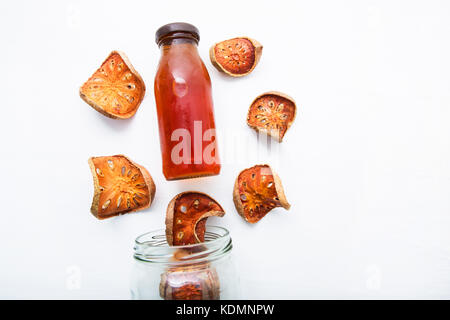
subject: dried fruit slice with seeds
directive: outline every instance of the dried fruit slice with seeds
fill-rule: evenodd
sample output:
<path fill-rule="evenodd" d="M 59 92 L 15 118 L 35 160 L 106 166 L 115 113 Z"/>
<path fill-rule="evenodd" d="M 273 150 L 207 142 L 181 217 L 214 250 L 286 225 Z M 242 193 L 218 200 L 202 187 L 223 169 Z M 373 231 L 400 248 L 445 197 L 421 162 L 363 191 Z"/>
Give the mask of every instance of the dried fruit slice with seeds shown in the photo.
<path fill-rule="evenodd" d="M 251 73 L 258 63 L 262 54 L 263 46 L 256 40 L 246 37 L 240 37 L 227 40 L 217 43 L 210 48 L 210 58 L 213 65 L 220 71 L 234 77 L 240 77 Z"/>
<path fill-rule="evenodd" d="M 117 51 L 113 51 L 103 63 L 99 69 L 84 83 L 80 89 L 80 97 L 97 111 L 108 117 L 118 119 L 126 119 L 132 117 L 136 112 L 145 94 L 145 85 L 140 75 L 133 67 L 129 60 L 124 53 Z"/>
<path fill-rule="evenodd" d="M 265 216 L 268 212 L 277 207 L 282 207 L 287 210 L 291 207 L 285 196 L 281 181 L 277 174 L 273 171 L 269 165 L 256 165 L 250 168 L 241 171 L 236 180 L 233 192 L 233 199 L 238 212 L 248 223 L 256 223 Z"/>
<path fill-rule="evenodd" d="M 88 161 L 94 180 L 94 195 L 91 210 L 92 214 L 99 219 L 109 218 L 117 215 L 127 213 L 144 209 L 150 206 L 154 198 L 156 188 L 152 178 L 148 171 L 143 167 L 135 163 L 123 155 L 116 155 L 112 156 L 91 157 Z"/>
<path fill-rule="evenodd" d="M 220 204 L 208 195 L 200 192 L 188 191 L 179 194 L 172 199 L 168 206 L 166 216 L 166 238 L 169 245 L 184 245 L 204 242 L 205 226 L 207 217 L 214 216 L 222 217 L 225 213 Z"/>
<path fill-rule="evenodd" d="M 296 105 L 294 99 L 282 93 L 273 91 L 259 95 L 252 103 L 249 109 L 247 119 L 247 124 L 252 128 L 259 132 L 264 132 L 281 142 L 286 132 L 293 122 L 296 116 Z"/>
<path fill-rule="evenodd" d="M 162 274 L 159 289 L 161 298 L 168 300 L 218 300 L 220 297 L 220 285 L 218 275 L 215 269 L 208 264 L 203 263 L 195 265 L 171 268 L 166 272 Z"/>

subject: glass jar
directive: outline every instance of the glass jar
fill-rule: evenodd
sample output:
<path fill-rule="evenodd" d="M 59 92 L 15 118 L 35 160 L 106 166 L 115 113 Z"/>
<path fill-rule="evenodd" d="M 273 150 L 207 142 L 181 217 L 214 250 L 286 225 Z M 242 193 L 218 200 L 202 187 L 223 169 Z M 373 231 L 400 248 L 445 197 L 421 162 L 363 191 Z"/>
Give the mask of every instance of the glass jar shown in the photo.
<path fill-rule="evenodd" d="M 131 279 L 131 293 L 132 299 L 150 299 L 155 300 L 159 299 L 172 300 L 201 300 L 240 299 L 239 278 L 232 259 L 232 241 L 228 231 L 224 228 L 215 226 L 207 226 L 205 236 L 205 242 L 196 244 L 181 246 L 169 246 L 166 241 L 165 230 L 159 230 L 143 234 L 135 239 L 134 254 L 134 264 Z"/>
<path fill-rule="evenodd" d="M 156 41 L 162 52 L 154 82 L 154 90 L 157 112 L 162 160 L 163 174 L 167 180 L 175 180 L 214 175 L 218 175 L 220 171 L 220 163 L 218 154 L 211 85 L 211 81 L 207 70 L 198 53 L 197 46 L 199 39 L 199 31 L 195 26 L 185 23 L 171 23 L 159 28 L 156 33 Z"/>

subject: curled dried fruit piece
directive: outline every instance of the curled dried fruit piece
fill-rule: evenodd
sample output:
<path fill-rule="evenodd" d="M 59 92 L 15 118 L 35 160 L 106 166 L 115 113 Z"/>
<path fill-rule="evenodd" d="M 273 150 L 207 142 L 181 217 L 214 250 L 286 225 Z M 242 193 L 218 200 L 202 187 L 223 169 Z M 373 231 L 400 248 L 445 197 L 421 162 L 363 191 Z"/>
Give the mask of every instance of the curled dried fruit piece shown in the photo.
<path fill-rule="evenodd" d="M 238 212 L 248 223 L 256 223 L 275 207 L 282 207 L 288 210 L 290 206 L 285 196 L 281 181 L 277 174 L 273 172 L 269 165 L 256 165 L 252 167 L 241 171 L 236 180 L 233 192 L 233 199 Z"/>
<path fill-rule="evenodd" d="M 210 48 L 210 58 L 213 65 L 219 70 L 231 76 L 236 77 L 244 76 L 253 71 L 260 59 L 263 47 L 258 41 L 247 37 L 240 37 L 227 40 L 217 43 Z"/>
<path fill-rule="evenodd" d="M 161 298 L 168 300 L 218 300 L 220 297 L 220 288 L 219 279 L 216 270 L 208 264 L 202 264 L 200 265 L 196 265 L 171 268 L 166 272 L 161 275 L 161 280 L 159 288 Z"/>
<path fill-rule="evenodd" d="M 154 197 L 156 188 L 152 178 L 148 171 L 143 167 L 133 162 L 125 156 L 121 155 L 116 155 L 112 156 L 91 157 L 88 161 L 94 180 L 94 195 L 91 210 L 92 214 L 99 219 L 104 219 L 121 214 L 144 209 L 150 206 Z"/>
<path fill-rule="evenodd" d="M 200 192 L 188 191 L 179 194 L 172 199 L 168 206 L 166 216 L 166 238 L 169 245 L 184 245 L 204 242 L 205 226 L 207 217 L 214 216 L 222 217 L 225 213 L 219 203 L 206 194 Z"/>
<path fill-rule="evenodd" d="M 294 121 L 296 114 L 296 105 L 294 99 L 280 92 L 271 91 L 258 96 L 251 104 L 248 112 L 247 123 L 250 127 L 260 132 L 264 132 L 281 142 L 286 132 Z"/>
<path fill-rule="evenodd" d="M 146 88 L 144 83 L 138 72 L 134 69 L 129 60 L 124 53 L 117 51 L 113 51 L 94 74 L 84 83 L 80 89 L 80 97 L 87 103 L 102 114 L 111 118 L 120 119 L 126 119 L 132 117 L 136 112 L 144 96 Z"/>

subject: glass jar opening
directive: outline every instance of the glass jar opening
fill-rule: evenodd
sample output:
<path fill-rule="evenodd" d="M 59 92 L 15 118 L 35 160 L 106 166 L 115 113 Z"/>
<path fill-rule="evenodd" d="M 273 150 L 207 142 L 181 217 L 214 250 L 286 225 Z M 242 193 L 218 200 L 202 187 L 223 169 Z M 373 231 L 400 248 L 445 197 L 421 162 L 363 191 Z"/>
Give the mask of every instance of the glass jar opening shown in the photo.
<path fill-rule="evenodd" d="M 207 226 L 205 234 L 205 242 L 195 244 L 180 246 L 169 246 L 166 240 L 165 230 L 162 229 L 146 233 L 136 238 L 134 248 L 134 258 L 137 260 L 150 263 L 161 263 L 171 265 L 180 265 L 197 264 L 203 262 L 208 262 L 220 259 L 230 253 L 232 249 L 232 241 L 228 230 L 224 228 L 216 226 Z"/>

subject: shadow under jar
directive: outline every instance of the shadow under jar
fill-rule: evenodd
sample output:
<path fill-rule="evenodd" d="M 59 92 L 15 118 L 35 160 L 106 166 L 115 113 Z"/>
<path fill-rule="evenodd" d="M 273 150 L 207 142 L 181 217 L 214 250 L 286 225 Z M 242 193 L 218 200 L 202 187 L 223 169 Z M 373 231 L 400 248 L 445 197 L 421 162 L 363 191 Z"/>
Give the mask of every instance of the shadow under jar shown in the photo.
<path fill-rule="evenodd" d="M 131 278 L 131 291 L 132 299 L 199 300 L 239 299 L 239 278 L 232 259 L 232 241 L 228 231 L 223 227 L 207 226 L 205 237 L 205 242 L 191 245 L 179 246 L 168 246 L 164 229 L 143 234 L 135 240 L 134 253 L 134 265 Z"/>

